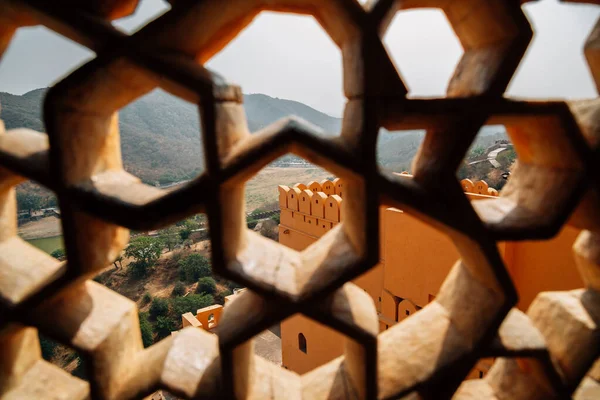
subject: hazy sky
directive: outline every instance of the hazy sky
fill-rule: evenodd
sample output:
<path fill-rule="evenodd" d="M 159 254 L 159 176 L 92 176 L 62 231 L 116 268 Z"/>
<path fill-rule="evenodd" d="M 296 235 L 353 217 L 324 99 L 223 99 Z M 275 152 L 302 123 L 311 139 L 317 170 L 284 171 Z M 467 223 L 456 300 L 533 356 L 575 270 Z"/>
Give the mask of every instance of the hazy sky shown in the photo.
<path fill-rule="evenodd" d="M 296 100 L 333 115 L 341 115 L 344 99 L 342 92 L 341 59 L 340 51 L 311 17 L 263 13 L 227 47 L 206 65 L 223 75 L 230 81 L 241 85 L 245 93 L 263 93 L 276 97 Z M 508 94 L 513 96 L 578 98 L 597 96 L 582 53 L 583 44 L 600 13 L 600 8 L 587 5 L 564 5 L 555 0 L 542 0 L 523 7 L 535 31 L 535 37 L 509 88 Z M 433 10 L 398 12 L 384 40 L 403 76 L 412 96 L 439 96 L 443 94 L 449 78 L 462 52 L 460 45 L 441 11 Z M 0 66 L 0 91 L 21 94 L 33 89 L 49 86 L 70 70 L 93 57 L 93 53 L 41 27 L 19 29 Z M 167 5 L 161 0 L 143 0 L 135 16 L 115 22 L 117 26 L 130 33 L 149 20 L 167 10 Z"/>

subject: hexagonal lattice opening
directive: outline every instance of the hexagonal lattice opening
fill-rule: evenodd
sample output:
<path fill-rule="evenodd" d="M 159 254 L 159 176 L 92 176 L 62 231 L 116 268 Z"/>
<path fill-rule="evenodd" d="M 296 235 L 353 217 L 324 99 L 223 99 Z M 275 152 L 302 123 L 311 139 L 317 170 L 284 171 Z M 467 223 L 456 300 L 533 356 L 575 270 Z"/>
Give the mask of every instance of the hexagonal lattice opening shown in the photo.
<path fill-rule="evenodd" d="M 44 132 L 42 117 L 42 102 L 47 89 L 58 82 L 69 73 L 93 57 L 94 53 L 87 49 L 43 26 L 23 27 L 17 30 L 1 59 L 0 68 L 0 103 L 3 109 L 2 113 L 7 129 L 26 128 Z"/>
<path fill-rule="evenodd" d="M 435 9 L 427 10 L 410 10 L 396 13 L 384 35 L 384 43 L 408 89 L 408 97 L 444 97 L 447 91 L 448 83 L 463 52 L 461 45 L 442 10 Z"/>
<path fill-rule="evenodd" d="M 112 25 L 121 30 L 129 34 L 133 34 L 143 28 L 148 23 L 156 19 L 171 9 L 171 5 L 167 2 L 156 0 L 148 0 L 140 1 L 136 8 L 137 0 L 129 0 L 131 1 L 121 3 L 124 5 L 123 9 L 130 7 L 126 15 L 111 21 Z"/>
<path fill-rule="evenodd" d="M 60 254 L 51 252 L 55 249 L 50 247 L 42 250 L 40 240 L 57 244 L 61 237 L 54 237 L 43 239 L 39 239 L 44 233 L 48 234 L 53 230 L 60 232 L 60 222 L 52 215 L 61 213 L 58 208 L 40 210 L 32 199 L 36 195 L 32 193 L 17 195 L 14 185 L 25 180 L 21 177 L 10 173 L 6 170 L 1 170 L 4 177 L 4 184 L 0 193 L 0 222 L 2 234 L 0 238 L 0 245 L 4 255 L 2 262 L 0 285 L 0 298 L 3 307 L 10 309 L 22 305 L 49 285 L 63 276 L 66 270 L 66 259 L 64 251 Z M 26 151 L 22 152 L 16 139 L 26 137 L 39 144 L 45 142 L 45 137 L 41 134 L 30 131 L 20 130 L 5 132 L 0 132 L 0 148 L 5 152 L 9 149 L 21 156 L 15 158 L 25 161 L 30 157 L 36 158 Z M 29 240 L 38 237 L 38 242 L 32 243 L 18 235 L 26 233 L 19 230 L 18 224 L 26 220 L 30 221 Z M 36 207 L 35 211 L 26 210 L 20 215 L 17 210 L 19 196 L 21 205 Z M 47 221 L 36 221 L 30 222 L 39 218 Z"/>
<path fill-rule="evenodd" d="M 18 291 L 22 283 L 32 285 L 18 297 L 21 301 L 62 276 L 65 271 L 65 253 L 58 202 L 54 194 L 48 187 L 55 189 L 49 180 L 48 140 L 45 134 L 45 128 L 42 119 L 42 107 L 48 86 L 57 82 L 70 71 L 92 56 L 92 52 L 44 27 L 38 26 L 17 29 L 0 65 L 0 90 L 13 93 L 0 93 L 2 152 L 20 166 L 21 176 L 35 179 L 16 186 L 16 211 L 11 209 L 12 198 L 15 194 L 9 189 L 3 197 L 6 222 L 16 220 L 18 228 L 11 237 L 11 227 L 5 226 L 9 247 L 21 249 L 30 256 L 20 258 L 20 265 L 25 260 L 39 266 L 39 271 L 34 274 L 26 272 L 27 268 L 20 272 L 30 276 L 19 284 L 13 281 L 12 289 Z M 19 51 L 20 46 L 29 46 L 31 51 L 24 53 Z M 21 182 L 25 179 L 14 176 L 15 182 Z M 54 250 L 58 260 L 49 256 Z M 3 281 L 12 281 L 7 274 Z M 22 79 L 24 72 L 28 77 L 26 81 Z M 7 272 L 18 265 L 5 268 Z M 16 238 L 16 232 L 24 239 Z"/>
<path fill-rule="evenodd" d="M 584 166 L 580 160 L 586 158 L 587 146 L 579 127 L 566 105 L 558 103 L 527 104 L 509 101 L 506 105 L 506 112 L 493 117 L 487 122 L 493 124 L 501 123 L 505 126 L 509 137 L 514 146 L 518 162 L 511 172 L 507 185 L 502 188 L 500 199 L 478 201 L 473 203 L 476 211 L 492 231 L 500 238 L 511 238 L 518 230 L 521 237 L 534 237 L 554 235 L 575 207 L 576 201 L 585 189 L 584 176 Z"/>
<path fill-rule="evenodd" d="M 435 6 L 442 10 L 459 40 L 464 52 L 456 67 L 445 92 L 448 97 L 465 97 L 487 93 L 502 93 L 508 84 L 512 75 L 532 36 L 532 31 L 526 19 L 522 14 L 518 3 L 510 4 L 496 0 L 485 2 L 478 0 L 472 0 L 461 2 L 429 1 L 418 0 L 409 2 L 397 1 L 378 4 L 374 13 L 378 19 L 380 35 L 384 35 L 397 10 Z"/>
<path fill-rule="evenodd" d="M 426 132 L 425 130 L 407 130 L 389 131 L 383 128 L 379 130 L 377 145 L 377 160 L 379 168 L 394 173 L 401 173 L 403 172 L 412 173 L 412 166 L 413 160 L 423 142 Z"/>
<path fill-rule="evenodd" d="M 68 346 L 57 342 L 41 333 L 39 333 L 38 337 L 40 345 L 42 358 L 46 361 L 58 367 L 76 377 L 82 380 L 89 381 L 88 373 L 85 358 L 75 350 Z"/>
<path fill-rule="evenodd" d="M 367 243 L 367 239 L 364 235 L 366 224 L 378 222 L 367 219 L 367 214 L 377 211 L 373 197 L 364 192 L 365 183 L 358 172 L 341 166 L 334 161 L 323 165 L 342 179 L 347 190 L 343 193 L 346 200 L 339 217 L 343 222 L 329 231 L 317 242 L 301 252 L 289 249 L 262 237 L 246 228 L 245 199 L 245 182 L 278 157 L 290 152 L 318 164 L 325 160 L 316 148 L 321 147 L 322 151 L 328 151 L 330 141 L 315 134 L 312 127 L 299 120 L 290 119 L 279 122 L 256 134 L 249 134 L 244 119 L 239 117 L 243 110 L 240 104 L 224 104 L 219 112 L 223 113 L 223 121 L 236 121 L 237 125 L 216 125 L 219 133 L 218 154 L 221 169 L 220 174 L 223 181 L 209 207 L 214 265 L 218 273 L 256 290 L 272 293 L 294 301 L 307 296 L 311 296 L 339 282 L 343 276 L 355 276 L 369 268 L 371 260 L 376 261 L 376 252 Z M 341 153 L 338 162 L 347 165 Z M 312 141 L 316 147 L 305 146 Z M 292 205 L 296 205 L 295 199 L 291 199 Z M 260 154 L 259 161 L 253 158 Z M 255 268 L 258 263 L 262 268 Z"/>
<path fill-rule="evenodd" d="M 2 360 L 4 369 L 4 383 L 1 391 L 4 396 L 16 398 L 29 398 L 35 393 L 44 393 L 53 396 L 63 396 L 74 399 L 90 398 L 90 385 L 85 380 L 85 369 L 76 367 L 78 357 L 75 352 L 67 347 L 57 345 L 46 337 L 38 334 L 37 329 L 17 324 L 9 324 L 0 331 L 0 347 L 5 355 Z M 50 386 L 47 381 L 39 379 L 40 375 L 52 382 Z"/>
<path fill-rule="evenodd" d="M 58 201 L 54 193 L 42 186 L 29 181 L 16 185 L 17 216 L 18 220 L 18 235 L 23 239 L 37 248 L 62 260 L 66 257 L 62 231 L 60 210 L 58 206 Z"/>
<path fill-rule="evenodd" d="M 281 118 L 294 115 L 319 126 L 325 133 L 333 135 L 339 133 L 342 121 L 330 115 L 341 116 L 345 100 L 342 87 L 342 59 L 340 50 L 315 19 L 311 16 L 303 16 L 269 12 L 261 12 L 245 29 L 210 61 L 207 65 L 242 86 L 246 94 L 244 101 L 250 130 L 255 131 L 263 128 Z"/>
<path fill-rule="evenodd" d="M 78 154 L 71 159 L 64 157 L 56 159 L 56 166 L 64 173 L 69 165 L 78 165 L 77 173 L 63 175 L 68 189 L 79 191 L 79 195 L 87 197 L 86 206 L 93 209 L 110 208 L 132 215 L 138 213 L 157 213 L 153 210 L 169 193 L 180 192 L 184 188 L 168 191 L 155 187 L 156 182 L 170 184 L 181 178 L 190 178 L 201 171 L 201 165 L 177 165 L 172 167 L 174 172 L 168 172 L 169 163 L 148 153 L 161 150 L 161 146 L 167 145 L 177 126 L 184 126 L 177 148 L 199 162 L 201 157 L 194 156 L 190 144 L 196 142 L 196 154 L 201 150 L 199 139 L 194 140 L 194 114 L 199 111 L 193 106 L 162 92 L 153 93 L 131 105 L 118 125 L 117 111 L 154 89 L 159 82 L 156 75 L 116 55 L 105 60 L 96 59 L 53 88 L 52 95 L 58 118 L 47 121 L 48 129 L 53 131 L 51 148 L 77 148 L 80 144 L 72 132 L 79 129 L 87 129 L 88 133 L 85 140 L 95 143 L 89 154 Z M 167 172 L 160 176 L 148 173 L 149 184 L 126 172 L 124 168 L 121 151 L 136 150 L 140 145 L 148 147 L 146 158 L 138 162 L 142 164 L 138 169 L 128 155 L 129 168 L 137 170 L 165 167 Z M 86 99 L 70 105 L 63 97 L 72 91 L 86 92 Z M 68 110 L 72 106 L 87 110 L 72 120 Z M 191 93 L 181 93 L 175 86 L 165 83 L 170 89 L 188 100 L 196 96 Z M 136 228 L 123 213 L 123 220 L 113 221 L 129 227 Z M 155 137 L 144 142 L 144 134 L 146 130 L 156 131 Z M 142 134 L 130 126 L 130 120 L 141 126 Z M 130 90 L 125 96 L 122 85 L 130 85 Z M 177 160 L 177 156 L 172 152 L 167 155 L 172 160 Z M 184 116 L 189 124 L 179 125 Z M 147 118 L 157 117 L 150 126 Z M 200 132 L 196 132 L 196 138 L 200 138 Z M 96 85 L 98 79 L 104 84 Z"/>
<path fill-rule="evenodd" d="M 342 198 L 335 194 L 335 188 L 327 188 L 331 195 L 293 187 L 281 186 L 278 193 L 279 204 L 284 206 L 281 217 L 281 225 L 302 230 L 308 234 L 319 229 L 319 234 L 309 236 L 316 238 L 323 235 L 317 242 L 304 249 L 307 243 L 288 244 L 297 250 L 290 249 L 264 238 L 246 228 L 247 218 L 244 210 L 245 188 L 244 181 L 253 175 L 253 171 L 245 169 L 237 176 L 233 175 L 221 188 L 219 195 L 222 221 L 210 221 L 220 225 L 213 239 L 213 249 L 224 247 L 224 253 L 213 252 L 217 272 L 253 288 L 271 291 L 290 299 L 296 299 L 317 293 L 347 274 L 357 274 L 370 256 L 366 243 L 366 239 L 362 234 L 366 222 L 364 214 L 368 212 L 366 195 L 360 192 L 364 182 L 354 173 L 330 163 L 329 168 L 340 176 L 344 184 L 344 207 L 340 207 Z M 284 143 L 305 129 L 302 124 L 292 121 L 285 126 L 280 126 L 279 136 L 272 141 L 262 134 L 263 144 Z M 287 142 L 272 154 L 267 154 L 260 164 L 254 166 L 254 170 L 264 166 L 288 148 L 299 155 L 318 162 L 317 155 Z M 239 160 L 232 154 L 225 162 L 225 168 L 233 170 Z M 261 257 L 261 269 L 255 269 L 257 255 Z M 313 207 L 312 200 L 316 195 L 321 202 Z M 316 221 L 326 221 L 328 226 L 321 231 L 321 224 Z M 334 202 L 327 206 L 330 200 Z"/>
<path fill-rule="evenodd" d="M 316 387 L 332 379 L 336 381 L 333 391 L 344 398 L 356 396 L 373 397 L 375 377 L 367 366 L 374 362 L 377 327 L 376 311 L 373 302 L 363 290 L 352 284 L 347 284 L 321 302 L 319 309 L 310 312 L 310 320 L 295 314 L 281 323 L 283 369 L 265 362 L 261 356 L 256 356 L 253 351 L 255 340 L 251 338 L 264 326 L 293 314 L 295 307 L 267 305 L 264 299 L 251 292 L 244 293 L 226 307 L 218 332 L 223 368 L 224 386 L 240 397 L 244 394 L 285 389 L 288 394 L 303 393 L 310 398 Z M 249 378 L 257 379 L 265 373 L 275 378 L 272 384 L 267 386 L 250 384 Z M 307 364 L 307 359 L 292 361 L 297 352 L 304 357 L 313 356 Z M 332 339 L 338 340 L 333 348 L 322 347 Z M 300 332 L 298 324 L 313 331 Z M 326 324 L 334 329 L 328 328 L 320 323 Z M 299 374 L 304 374 L 301 380 Z M 231 376 L 229 368 L 233 370 Z"/>
<path fill-rule="evenodd" d="M 155 89 L 119 110 L 119 126 L 122 158 L 124 170 L 140 178 L 143 183 L 159 188 L 172 190 L 185 184 L 198 177 L 204 170 L 204 160 L 201 136 L 201 121 L 197 105 L 193 104 L 160 89 Z"/>
<path fill-rule="evenodd" d="M 334 203 L 328 204 L 328 197 L 335 194 L 334 174 L 293 154 L 288 154 L 277 159 L 258 172 L 254 177 L 246 182 L 246 219 L 248 228 L 268 238 L 276 241 L 296 250 L 302 250 L 340 222 L 342 198 L 335 198 L 340 201 L 335 203 L 335 212 L 333 212 Z M 328 189 L 323 189 L 322 184 L 326 184 Z M 341 194 L 342 190 L 338 189 L 337 194 Z"/>
<path fill-rule="evenodd" d="M 535 34 L 516 72 L 507 89 L 507 95 L 522 98 L 547 98 L 551 99 L 560 98 L 572 99 L 593 98 L 597 97 L 597 91 L 582 49 L 599 16 L 600 12 L 596 6 L 589 4 L 570 2 L 526 2 L 522 7 L 524 13 L 535 29 Z M 544 79 L 540 79 L 539 68 L 547 65 L 554 65 L 544 75 Z"/>
<path fill-rule="evenodd" d="M 461 185 L 466 193 L 472 193 L 496 196 L 506 183 L 510 176 L 510 172 L 514 169 L 517 158 L 517 154 L 504 126 L 497 125 L 495 126 L 483 126 L 473 141 L 457 171 L 457 178 L 461 181 Z"/>

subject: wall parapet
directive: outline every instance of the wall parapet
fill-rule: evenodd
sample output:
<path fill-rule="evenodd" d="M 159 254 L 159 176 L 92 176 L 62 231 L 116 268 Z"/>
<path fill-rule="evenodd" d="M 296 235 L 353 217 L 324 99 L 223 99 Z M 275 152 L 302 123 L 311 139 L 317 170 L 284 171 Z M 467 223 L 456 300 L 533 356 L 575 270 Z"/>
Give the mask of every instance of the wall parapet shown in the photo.
<path fill-rule="evenodd" d="M 343 181 L 337 177 L 334 181 L 324 180 L 320 182 L 312 181 L 307 184 L 298 183 L 291 187 L 284 185 L 278 185 L 279 197 L 279 204 L 281 212 L 280 225 L 285 229 L 281 232 L 286 233 L 286 229 L 298 232 L 316 238 L 320 237 L 340 223 L 342 218 L 342 209 Z"/>

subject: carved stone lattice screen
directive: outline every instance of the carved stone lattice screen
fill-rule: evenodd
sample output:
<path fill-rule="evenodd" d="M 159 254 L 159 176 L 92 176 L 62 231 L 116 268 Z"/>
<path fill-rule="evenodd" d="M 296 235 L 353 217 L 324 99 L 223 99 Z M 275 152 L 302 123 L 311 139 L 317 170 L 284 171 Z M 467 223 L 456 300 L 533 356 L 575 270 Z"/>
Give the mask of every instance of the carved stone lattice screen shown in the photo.
<path fill-rule="evenodd" d="M 0 0 L 0 55 L 5 51 L 18 27 L 41 24 L 93 50 L 97 56 L 50 89 L 43 104 L 46 135 L 26 129 L 0 130 L 0 323 L 0 397 L 8 399 L 129 399 L 147 396 L 160 387 L 186 399 L 227 397 L 265 399 L 428 398 L 527 399 L 563 397 L 600 398 L 600 363 L 594 364 L 600 349 L 600 132 L 597 100 L 570 102 L 533 102 L 508 99 L 502 96 L 534 34 L 517 0 L 378 0 L 363 6 L 353 0 L 172 0 L 172 9 L 129 37 L 111 25 L 111 20 L 133 13 L 138 0 Z M 251 135 L 246 125 L 241 90 L 201 67 L 264 10 L 313 15 L 342 51 L 344 90 L 347 100 L 341 136 L 326 140 L 301 120 L 288 119 Z M 88 279 L 109 264 L 128 243 L 129 229 L 144 230 L 162 227 L 200 211 L 208 214 L 215 272 L 250 288 L 226 308 L 216 336 L 191 327 L 144 350 L 135 303 Z M 376 310 L 368 295 L 349 282 L 378 262 L 378 205 L 400 207 L 449 235 L 462 255 L 433 301 L 413 316 L 379 335 Z M 343 222 L 303 252 L 292 251 L 245 229 L 243 183 L 274 159 L 290 151 L 332 171 L 346 181 Z M 147 185 L 123 170 L 116 111 L 157 87 L 198 105 L 201 120 L 206 172 L 185 186 L 169 193 Z M 414 7 L 441 7 L 465 49 L 443 99 L 407 99 L 405 86 L 380 41 L 394 13 Z M 582 229 L 573 251 L 587 287 L 578 291 L 541 293 L 526 314 L 515 310 L 517 294 L 496 247 L 497 240 L 546 240 L 566 223 Z M 346 335 L 345 355 L 301 377 L 254 355 L 251 337 L 294 313 L 301 313 Z M 521 162 L 499 198 L 469 204 L 454 173 L 480 127 L 486 123 L 505 124 Z M 31 179 L 54 191 L 59 198 L 68 262 L 57 262 L 16 237 L 15 184 Z M 428 129 L 414 165 L 412 179 L 384 173 L 376 166 L 376 140 L 379 129 Z M 41 359 L 36 329 L 84 354 L 91 382 L 81 381 Z M 600 87 L 600 23 L 585 43 L 585 54 L 596 83 Z M 463 381 L 471 368 L 483 357 L 497 357 L 485 379 Z"/>

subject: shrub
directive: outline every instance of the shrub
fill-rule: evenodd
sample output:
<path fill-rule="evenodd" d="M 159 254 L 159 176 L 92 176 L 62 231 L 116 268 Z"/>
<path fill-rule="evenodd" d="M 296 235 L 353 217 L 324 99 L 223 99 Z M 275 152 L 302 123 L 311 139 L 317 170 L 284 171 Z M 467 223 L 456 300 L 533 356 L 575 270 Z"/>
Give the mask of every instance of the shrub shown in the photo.
<path fill-rule="evenodd" d="M 60 248 L 53 251 L 50 255 L 55 258 L 61 260 L 64 258 L 65 258 L 66 254 L 64 249 Z"/>
<path fill-rule="evenodd" d="M 159 316 L 164 316 L 168 314 L 169 310 L 169 304 L 167 300 L 166 299 L 158 298 L 154 298 L 151 305 L 150 310 L 150 315 L 152 318 L 156 318 Z"/>
<path fill-rule="evenodd" d="M 172 331 L 176 331 L 177 327 L 174 321 L 170 317 L 166 316 L 159 316 L 155 325 L 156 331 L 159 338 L 163 338 L 170 335 Z"/>
<path fill-rule="evenodd" d="M 175 264 L 178 264 L 181 260 L 183 255 L 181 251 L 176 251 L 174 252 L 173 252 L 170 258 L 170 261 Z"/>
<path fill-rule="evenodd" d="M 192 254 L 180 261 L 179 274 L 181 280 L 189 282 L 193 282 L 197 281 L 200 277 L 210 276 L 212 272 L 209 260 L 205 257 L 199 254 Z"/>
<path fill-rule="evenodd" d="M 149 269 L 153 267 L 158 260 L 162 252 L 163 244 L 159 239 L 147 236 L 140 236 L 131 240 L 125 251 L 125 255 L 134 259 L 129 268 L 134 277 L 140 278 L 146 275 Z"/>
<path fill-rule="evenodd" d="M 188 227 L 185 227 L 179 231 L 179 236 L 182 242 L 188 239 L 192 232 Z"/>
<path fill-rule="evenodd" d="M 244 287 L 244 286 L 237 283 L 233 281 L 228 281 L 227 285 L 229 289 L 233 292 L 233 289 L 239 289 Z"/>
<path fill-rule="evenodd" d="M 142 298 L 142 304 L 145 304 L 143 305 L 150 303 L 152 301 L 152 297 L 149 292 L 145 292 Z"/>
<path fill-rule="evenodd" d="M 139 314 L 139 320 L 141 333 L 143 344 L 145 348 L 151 346 L 153 343 L 153 331 L 152 326 L 148 320 L 148 313 L 144 312 Z"/>
<path fill-rule="evenodd" d="M 185 286 L 180 282 L 177 282 L 172 291 L 171 296 L 175 297 L 182 296 L 185 294 L 186 290 Z"/>
<path fill-rule="evenodd" d="M 270 217 L 270 219 L 271 219 L 277 223 L 278 224 L 280 224 L 280 214 L 275 214 Z"/>
<path fill-rule="evenodd" d="M 225 301 L 225 297 L 230 295 L 233 293 L 229 290 L 227 289 L 222 291 L 221 291 L 214 295 L 214 299 L 216 304 L 224 305 Z"/>
<path fill-rule="evenodd" d="M 211 277 L 203 277 L 198 280 L 198 284 L 196 292 L 199 293 L 211 294 L 212 296 L 216 291 L 216 284 L 215 280 Z"/>
<path fill-rule="evenodd" d="M 39 339 L 41 348 L 42 356 L 46 361 L 50 361 L 54 355 L 56 350 L 57 344 L 57 343 L 49 339 L 43 335 L 39 333 Z"/>
<path fill-rule="evenodd" d="M 172 313 L 175 317 L 179 318 L 184 313 L 191 312 L 195 315 L 197 310 L 214 304 L 213 296 L 206 294 L 202 295 L 198 294 L 193 294 L 185 297 L 178 297 L 171 300 Z"/>
<path fill-rule="evenodd" d="M 486 150 L 484 147 L 480 146 L 477 146 L 471 150 L 471 157 L 478 157 L 484 155 Z"/>
<path fill-rule="evenodd" d="M 147 275 L 150 268 L 148 265 L 142 262 L 133 262 L 129 264 L 128 270 L 132 275 L 135 278 L 142 278 L 146 276 Z"/>

